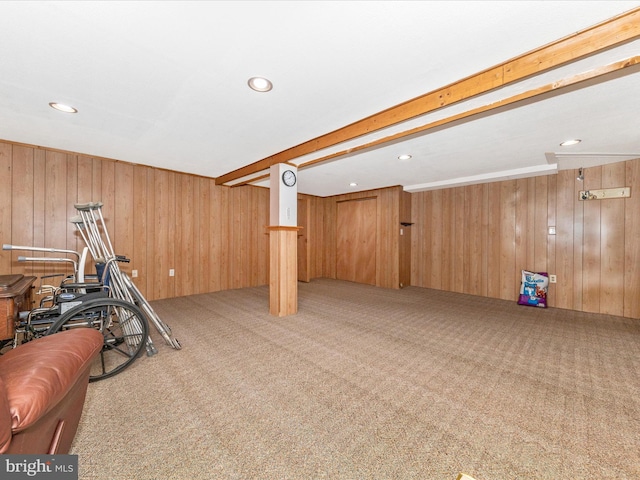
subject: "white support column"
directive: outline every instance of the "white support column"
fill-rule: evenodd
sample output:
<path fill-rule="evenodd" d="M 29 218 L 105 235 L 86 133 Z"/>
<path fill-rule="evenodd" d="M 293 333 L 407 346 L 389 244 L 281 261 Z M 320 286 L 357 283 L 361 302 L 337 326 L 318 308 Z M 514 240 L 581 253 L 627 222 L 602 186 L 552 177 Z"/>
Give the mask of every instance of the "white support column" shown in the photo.
<path fill-rule="evenodd" d="M 285 316 L 297 313 L 297 189 L 297 168 L 284 164 L 277 164 L 270 167 L 270 224 L 268 228 L 270 237 L 270 314 L 277 316 Z"/>

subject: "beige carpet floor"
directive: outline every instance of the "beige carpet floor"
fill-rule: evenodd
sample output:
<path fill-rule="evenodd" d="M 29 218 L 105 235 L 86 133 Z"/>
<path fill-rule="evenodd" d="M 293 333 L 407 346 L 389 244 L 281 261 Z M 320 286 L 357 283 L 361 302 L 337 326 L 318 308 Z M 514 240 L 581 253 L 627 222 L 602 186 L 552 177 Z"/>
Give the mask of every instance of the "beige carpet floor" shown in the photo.
<path fill-rule="evenodd" d="M 299 314 L 282 318 L 269 316 L 267 286 L 155 301 L 153 306 L 184 346 L 181 351 L 171 349 L 153 332 L 159 354 L 140 358 L 131 368 L 111 379 L 90 384 L 84 413 L 71 453 L 79 455 L 80 478 L 105 480 L 288 479 L 422 479 L 453 480 L 463 471 L 480 480 L 533 479 L 640 479 L 640 321 L 554 309 L 538 309 L 498 300 L 411 287 L 395 291 L 323 278 L 299 286 Z"/>

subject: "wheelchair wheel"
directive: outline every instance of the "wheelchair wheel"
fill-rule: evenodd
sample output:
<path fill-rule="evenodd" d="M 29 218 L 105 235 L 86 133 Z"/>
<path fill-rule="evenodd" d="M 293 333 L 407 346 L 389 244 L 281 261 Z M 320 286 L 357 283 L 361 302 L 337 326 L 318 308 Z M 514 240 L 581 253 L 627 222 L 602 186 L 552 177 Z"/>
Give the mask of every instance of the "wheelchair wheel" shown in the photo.
<path fill-rule="evenodd" d="M 89 381 L 91 382 L 108 378 L 124 370 L 138 357 L 145 346 L 148 336 L 148 323 L 142 311 L 135 304 L 114 298 L 99 298 L 87 301 L 69 310 L 55 321 L 48 330 L 47 335 L 74 328 L 93 328 L 98 330 L 104 335 L 104 344 L 100 354 L 92 365 Z"/>

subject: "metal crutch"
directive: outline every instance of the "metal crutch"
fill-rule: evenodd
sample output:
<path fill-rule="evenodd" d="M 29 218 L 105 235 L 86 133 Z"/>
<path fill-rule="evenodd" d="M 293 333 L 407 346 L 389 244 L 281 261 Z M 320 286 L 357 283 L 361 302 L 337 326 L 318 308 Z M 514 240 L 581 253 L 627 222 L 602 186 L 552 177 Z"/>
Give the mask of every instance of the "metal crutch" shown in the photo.
<path fill-rule="evenodd" d="M 92 244 L 92 250 L 98 258 L 104 258 L 107 262 L 114 258 L 122 258 L 115 255 L 101 210 L 102 202 L 91 202 L 87 204 L 79 204 L 75 206 L 80 214 L 80 220 L 72 220 L 81 231 L 84 239 Z M 176 349 L 181 349 L 180 343 L 176 339 L 171 337 L 171 330 L 158 316 L 128 276 L 121 271 L 117 263 L 113 263 L 108 272 L 113 283 L 112 287 L 116 296 L 136 304 L 141 308 L 162 336 L 167 344 Z"/>

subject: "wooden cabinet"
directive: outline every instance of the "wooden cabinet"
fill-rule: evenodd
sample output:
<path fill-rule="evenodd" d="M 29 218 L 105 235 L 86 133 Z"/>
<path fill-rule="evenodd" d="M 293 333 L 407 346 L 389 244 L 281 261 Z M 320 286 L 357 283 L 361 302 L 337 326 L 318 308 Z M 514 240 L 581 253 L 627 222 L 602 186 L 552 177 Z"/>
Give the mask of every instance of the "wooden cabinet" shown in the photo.
<path fill-rule="evenodd" d="M 15 329 L 15 323 L 18 317 L 19 311 L 32 310 L 32 296 L 33 284 L 36 278 L 35 276 L 26 276 L 20 275 L 0 275 L 0 341 L 13 338 Z"/>

